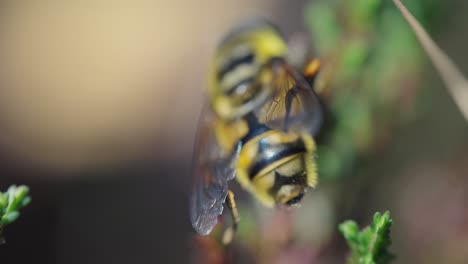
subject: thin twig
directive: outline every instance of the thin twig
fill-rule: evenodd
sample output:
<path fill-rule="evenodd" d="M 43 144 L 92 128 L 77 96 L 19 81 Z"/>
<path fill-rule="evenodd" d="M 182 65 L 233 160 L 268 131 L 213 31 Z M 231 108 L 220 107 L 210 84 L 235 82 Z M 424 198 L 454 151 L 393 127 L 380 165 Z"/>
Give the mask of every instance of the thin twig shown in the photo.
<path fill-rule="evenodd" d="M 426 52 L 445 83 L 454 101 L 465 118 L 468 122 L 468 82 L 467 80 L 455 64 L 444 51 L 440 49 L 437 45 L 431 38 L 421 25 L 402 3 L 400 0 L 392 0 L 415 33 L 418 40 Z"/>

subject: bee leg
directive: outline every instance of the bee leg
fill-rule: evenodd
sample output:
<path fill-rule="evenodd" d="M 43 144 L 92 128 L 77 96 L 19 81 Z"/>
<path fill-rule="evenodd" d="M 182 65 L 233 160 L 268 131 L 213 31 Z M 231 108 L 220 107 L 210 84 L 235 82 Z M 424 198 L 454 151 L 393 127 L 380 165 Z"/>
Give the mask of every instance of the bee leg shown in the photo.
<path fill-rule="evenodd" d="M 237 230 L 238 222 L 239 224 L 240 219 L 236 204 L 234 197 L 234 193 L 230 190 L 228 190 L 228 193 L 225 202 L 230 211 L 232 218 L 232 226 L 226 229 L 223 235 L 222 242 L 226 245 L 231 243 Z"/>
<path fill-rule="evenodd" d="M 321 66 L 320 60 L 316 59 L 312 59 L 307 65 L 304 71 L 304 76 L 311 86 L 313 87 L 314 85 L 315 80 L 320 70 Z"/>

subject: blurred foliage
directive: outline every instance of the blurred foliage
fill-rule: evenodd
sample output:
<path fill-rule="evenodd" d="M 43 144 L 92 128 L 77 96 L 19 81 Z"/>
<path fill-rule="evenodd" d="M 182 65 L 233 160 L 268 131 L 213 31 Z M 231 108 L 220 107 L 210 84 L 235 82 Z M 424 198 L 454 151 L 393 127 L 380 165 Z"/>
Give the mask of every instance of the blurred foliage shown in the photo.
<path fill-rule="evenodd" d="M 320 56 L 324 65 L 317 84 L 317 90 L 324 100 L 329 110 L 328 127 L 319 140 L 318 160 L 321 179 L 332 179 L 344 176 L 350 173 L 358 158 L 367 156 L 387 143 L 391 135 L 391 129 L 397 125 L 414 119 L 416 112 L 418 85 L 421 80 L 423 67 L 426 62 L 424 54 L 413 33 L 391 1 L 368 0 L 347 1 L 343 0 L 312 0 L 306 9 L 305 17 L 316 51 Z M 422 24 L 430 27 L 440 4 L 433 0 L 423 1 L 410 0 L 404 2 Z"/>
<path fill-rule="evenodd" d="M 5 226 L 17 220 L 20 215 L 19 210 L 30 203 L 31 199 L 28 195 L 30 189 L 26 186 L 19 186 L 11 185 L 5 193 L 0 192 L 0 239 L 1 241 L 2 232 Z"/>
<path fill-rule="evenodd" d="M 343 223 L 338 227 L 344 236 L 351 250 L 351 255 L 348 260 L 348 263 L 353 264 L 387 264 L 393 258 L 393 254 L 389 253 L 388 248 L 391 244 L 390 231 L 393 222 L 388 211 L 382 215 L 380 212 L 375 213 L 373 220 L 370 226 L 367 227 L 360 231 L 357 224 L 353 221 L 349 220 Z"/>

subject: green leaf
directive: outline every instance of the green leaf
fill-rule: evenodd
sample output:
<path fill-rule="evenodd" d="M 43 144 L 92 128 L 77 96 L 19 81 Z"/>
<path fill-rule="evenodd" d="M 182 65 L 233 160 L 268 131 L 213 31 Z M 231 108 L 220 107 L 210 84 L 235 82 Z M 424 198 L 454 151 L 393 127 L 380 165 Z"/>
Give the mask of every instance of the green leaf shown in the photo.
<path fill-rule="evenodd" d="M 7 206 L 8 202 L 8 195 L 4 194 L 0 192 L 0 215 L 1 217 L 2 208 L 5 208 Z"/>
<path fill-rule="evenodd" d="M 30 203 L 31 199 L 28 195 L 29 193 L 29 188 L 26 186 L 19 186 L 11 185 L 5 193 L 0 192 L 0 241 L 3 241 L 1 234 L 5 226 L 17 220 L 20 215 L 19 210 L 25 206 Z"/>
<path fill-rule="evenodd" d="M 19 216 L 19 212 L 15 211 L 8 213 L 3 216 L 1 221 L 0 224 L 4 225 L 9 224 L 15 221 Z"/>
<path fill-rule="evenodd" d="M 395 257 L 387 250 L 391 244 L 390 230 L 393 223 L 392 219 L 390 218 L 390 214 L 387 210 L 383 215 L 379 212 L 375 213 L 373 220 L 370 226 L 367 227 L 360 231 L 356 223 L 350 220 L 346 221 L 339 226 L 339 229 L 345 238 L 351 250 L 351 254 L 348 260 L 348 263 L 357 264 L 385 264 L 390 262 Z"/>

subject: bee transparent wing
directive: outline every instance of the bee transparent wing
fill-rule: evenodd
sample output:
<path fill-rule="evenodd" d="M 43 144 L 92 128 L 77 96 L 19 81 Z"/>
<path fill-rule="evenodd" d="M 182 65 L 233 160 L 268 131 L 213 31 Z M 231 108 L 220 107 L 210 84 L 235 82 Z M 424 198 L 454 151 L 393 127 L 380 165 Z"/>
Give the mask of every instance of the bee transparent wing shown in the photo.
<path fill-rule="evenodd" d="M 275 71 L 275 76 L 272 80 L 272 84 L 275 88 L 275 94 L 273 98 L 260 108 L 257 114 L 260 121 L 273 129 L 279 129 L 285 131 L 307 132 L 314 136 L 316 136 L 321 128 L 323 123 L 324 110 L 319 98 L 314 91 L 310 83 L 305 79 L 303 75 L 288 65 L 284 64 L 281 69 Z"/>
<path fill-rule="evenodd" d="M 197 232 L 203 235 L 208 235 L 217 223 L 217 217 L 223 213 L 223 204 L 226 198 L 228 190 L 228 182 L 233 179 L 235 175 L 235 171 L 233 167 L 234 161 L 237 159 L 238 151 L 234 153 L 224 153 L 222 149 L 217 142 L 215 134 L 215 129 L 216 117 L 209 107 L 205 107 L 200 118 L 195 144 L 195 148 L 193 160 L 193 172 L 194 182 L 191 196 L 190 213 L 191 221 L 194 228 Z"/>

